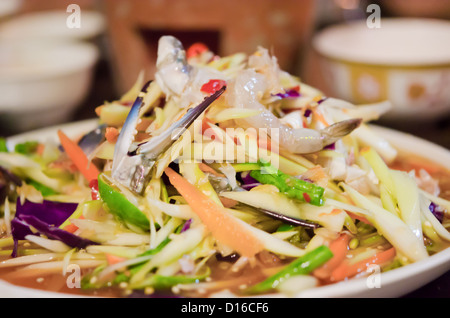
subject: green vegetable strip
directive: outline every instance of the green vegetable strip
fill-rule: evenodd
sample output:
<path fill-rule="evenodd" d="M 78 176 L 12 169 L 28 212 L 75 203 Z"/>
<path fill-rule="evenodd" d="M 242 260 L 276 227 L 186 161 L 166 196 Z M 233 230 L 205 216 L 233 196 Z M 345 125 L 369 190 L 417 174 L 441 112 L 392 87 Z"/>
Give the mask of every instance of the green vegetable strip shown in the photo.
<path fill-rule="evenodd" d="M 5 138 L 1 137 L 0 138 L 0 152 L 8 152 L 7 142 Z"/>
<path fill-rule="evenodd" d="M 290 198 L 294 198 L 320 207 L 323 203 L 324 188 L 317 185 L 294 177 L 284 173 L 270 166 L 263 165 L 260 170 L 254 170 L 250 172 L 250 176 L 255 179 L 260 183 L 273 185 L 277 187 L 281 193 L 283 193 Z"/>
<path fill-rule="evenodd" d="M 28 141 L 23 143 L 17 144 L 15 146 L 15 152 L 18 153 L 22 154 L 27 155 L 31 154 L 35 152 L 39 144 L 37 141 Z"/>
<path fill-rule="evenodd" d="M 293 276 L 300 275 L 306 275 L 310 273 L 315 269 L 322 265 L 334 256 L 330 249 L 326 246 L 322 245 L 311 251 L 299 258 L 295 260 L 282 270 L 276 274 L 268 278 L 262 282 L 255 285 L 246 290 L 249 293 L 256 294 L 266 292 L 276 288 L 280 284 L 286 280 Z"/>
<path fill-rule="evenodd" d="M 380 245 L 386 243 L 388 243 L 387 242 L 383 236 L 379 234 L 375 233 L 376 234 L 372 234 L 367 237 L 360 239 L 360 246 L 365 246 Z"/>
<path fill-rule="evenodd" d="M 139 288 L 143 288 L 148 286 L 152 286 L 156 289 L 168 289 L 174 286 L 181 284 L 190 284 L 197 283 L 206 279 L 210 274 L 209 268 L 204 274 L 193 276 L 182 275 L 170 276 L 166 276 L 155 274 L 146 279 L 139 284 Z"/>
<path fill-rule="evenodd" d="M 34 180 L 30 179 L 26 182 L 30 185 L 31 185 L 43 195 L 43 197 L 44 197 L 57 194 L 57 192 L 50 188 Z"/>
<path fill-rule="evenodd" d="M 152 249 L 150 249 L 139 255 L 137 256 L 139 257 L 151 255 L 154 255 L 160 252 L 171 240 L 168 238 L 165 239 L 165 240 L 161 242 L 158 246 Z M 146 263 L 146 261 L 139 263 L 129 267 L 130 273 L 133 274 L 138 272 Z"/>

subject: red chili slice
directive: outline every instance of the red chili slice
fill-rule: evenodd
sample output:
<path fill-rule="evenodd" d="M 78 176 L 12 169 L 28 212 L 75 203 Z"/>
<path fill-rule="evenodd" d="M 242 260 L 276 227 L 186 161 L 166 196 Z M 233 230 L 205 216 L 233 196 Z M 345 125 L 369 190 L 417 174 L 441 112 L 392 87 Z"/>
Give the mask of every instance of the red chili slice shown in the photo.
<path fill-rule="evenodd" d="M 199 55 L 209 50 L 209 48 L 204 44 L 200 42 L 198 42 L 193 44 L 187 49 L 186 55 L 188 59 Z"/>
<path fill-rule="evenodd" d="M 92 179 L 89 184 L 89 186 L 91 189 L 91 196 L 92 200 L 99 200 L 100 198 L 98 184 L 98 179 Z"/>
<path fill-rule="evenodd" d="M 226 81 L 217 79 L 213 79 L 201 86 L 201 91 L 208 94 L 213 94 L 224 86 L 226 86 Z"/>

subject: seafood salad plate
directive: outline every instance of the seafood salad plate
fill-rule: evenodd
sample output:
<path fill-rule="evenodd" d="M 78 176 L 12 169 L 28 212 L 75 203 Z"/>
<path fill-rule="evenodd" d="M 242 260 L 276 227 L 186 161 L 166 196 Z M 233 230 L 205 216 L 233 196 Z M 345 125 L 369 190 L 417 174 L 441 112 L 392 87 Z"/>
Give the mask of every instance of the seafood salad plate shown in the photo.
<path fill-rule="evenodd" d="M 238 53 L 220 57 L 199 42 L 185 49 L 179 39 L 164 35 L 159 41 L 156 73 L 150 81 L 141 73 L 134 86 L 118 100 L 106 102 L 95 109 L 95 119 L 24 134 L 0 140 L 0 180 L 1 230 L 0 292 L 2 296 L 101 297 L 398 297 L 422 286 L 449 270 L 450 151 L 420 139 L 370 124 L 391 109 L 389 101 L 365 105 L 356 105 L 328 96 L 281 69 L 267 49 L 260 47 L 252 54 Z"/>

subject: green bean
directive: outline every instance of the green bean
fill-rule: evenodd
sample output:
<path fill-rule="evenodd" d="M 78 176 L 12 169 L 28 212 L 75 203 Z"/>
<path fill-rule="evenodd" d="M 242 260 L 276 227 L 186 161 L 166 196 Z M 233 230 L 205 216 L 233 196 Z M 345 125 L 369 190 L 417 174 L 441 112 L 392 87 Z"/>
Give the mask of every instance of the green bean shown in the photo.
<path fill-rule="evenodd" d="M 281 193 L 283 193 L 290 198 L 294 198 L 304 202 L 307 202 L 314 205 L 319 206 L 323 205 L 323 197 L 325 189 L 313 183 L 302 180 L 284 173 L 270 166 L 262 164 L 261 170 L 252 170 L 249 175 L 260 183 L 273 185 L 277 187 Z"/>
<path fill-rule="evenodd" d="M 333 254 L 327 246 L 322 245 L 295 260 L 279 272 L 263 281 L 248 288 L 246 292 L 250 294 L 256 294 L 265 292 L 276 288 L 279 284 L 293 276 L 300 275 L 307 275 L 333 257 Z"/>

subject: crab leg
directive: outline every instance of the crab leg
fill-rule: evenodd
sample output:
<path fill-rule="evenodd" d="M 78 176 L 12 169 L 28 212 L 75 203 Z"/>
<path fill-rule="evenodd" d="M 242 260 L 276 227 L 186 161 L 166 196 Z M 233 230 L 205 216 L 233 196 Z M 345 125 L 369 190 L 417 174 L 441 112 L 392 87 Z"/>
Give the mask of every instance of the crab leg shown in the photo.
<path fill-rule="evenodd" d="M 180 119 L 174 123 L 165 131 L 161 134 L 152 138 L 148 141 L 136 146 L 133 144 L 136 125 L 139 119 L 139 110 L 142 106 L 142 101 L 147 89 L 148 85 L 146 85 L 136 100 L 127 118 L 119 136 L 116 146 L 114 157 L 112 172 L 112 177 L 119 182 L 135 192 L 141 194 L 145 189 L 149 173 L 158 157 L 162 153 L 167 150 L 198 117 L 218 98 L 222 95 L 226 88 L 225 85 L 213 94 L 206 98 L 197 106 L 191 109 Z"/>

